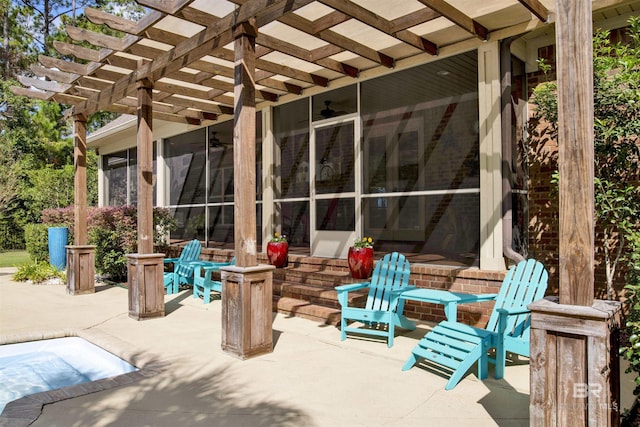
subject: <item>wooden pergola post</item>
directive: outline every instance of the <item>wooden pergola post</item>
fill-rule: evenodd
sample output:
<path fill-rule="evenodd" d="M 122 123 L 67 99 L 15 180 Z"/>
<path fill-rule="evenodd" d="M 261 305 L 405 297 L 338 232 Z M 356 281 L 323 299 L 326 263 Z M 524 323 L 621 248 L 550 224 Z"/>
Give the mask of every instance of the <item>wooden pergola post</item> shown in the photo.
<path fill-rule="evenodd" d="M 152 106 L 153 83 L 148 79 L 138 80 L 137 88 L 138 102 L 137 157 L 137 204 L 138 254 L 128 254 L 128 276 L 129 316 L 137 320 L 164 316 L 163 254 L 153 253 L 153 144 L 152 122 L 153 112 Z"/>
<path fill-rule="evenodd" d="M 620 303 L 606 301 L 594 301 L 594 149 L 592 21 L 592 1 L 556 0 L 556 37 L 558 88 L 559 204 L 559 302 L 543 300 L 530 305 L 532 311 L 531 330 L 531 371 L 530 424 L 537 426 L 615 426 L 619 424 L 619 372 L 617 348 L 617 332 Z"/>
<path fill-rule="evenodd" d="M 223 268 L 221 276 L 223 281 L 222 298 L 222 350 L 242 359 L 272 352 L 272 274 L 273 266 L 257 265 L 256 213 L 255 138 L 255 40 L 257 33 L 255 18 L 234 26 L 235 63 L 234 70 L 234 95 L 235 99 L 234 122 L 234 231 L 236 266 Z"/>
<path fill-rule="evenodd" d="M 74 229 L 74 244 L 66 246 L 67 256 L 67 292 L 72 295 L 95 293 L 94 265 L 95 253 L 95 246 L 87 245 L 87 197 L 86 164 L 87 149 L 86 140 L 86 116 L 82 114 L 73 115 L 74 125 Z"/>

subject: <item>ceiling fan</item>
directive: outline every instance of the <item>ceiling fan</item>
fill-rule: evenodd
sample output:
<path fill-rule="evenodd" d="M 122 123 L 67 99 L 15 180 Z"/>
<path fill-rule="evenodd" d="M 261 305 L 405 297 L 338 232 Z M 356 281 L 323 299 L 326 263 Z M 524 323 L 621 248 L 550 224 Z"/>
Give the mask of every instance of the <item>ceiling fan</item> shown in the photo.
<path fill-rule="evenodd" d="M 332 101 L 328 100 L 325 100 L 324 103 L 326 107 L 326 108 L 320 111 L 321 116 L 326 119 L 326 118 L 330 118 L 334 116 L 336 111 L 332 109 L 331 110 L 330 105 Z"/>

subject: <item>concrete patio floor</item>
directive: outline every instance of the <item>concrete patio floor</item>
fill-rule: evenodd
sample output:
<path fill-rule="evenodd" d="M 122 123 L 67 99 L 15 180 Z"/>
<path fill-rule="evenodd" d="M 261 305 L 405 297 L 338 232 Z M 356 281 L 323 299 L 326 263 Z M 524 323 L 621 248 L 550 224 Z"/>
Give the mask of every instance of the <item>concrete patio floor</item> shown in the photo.
<path fill-rule="evenodd" d="M 166 298 L 166 317 L 136 322 L 128 316 L 127 290 L 122 287 L 98 284 L 95 295 L 69 296 L 64 285 L 34 285 L 12 282 L 12 269 L 0 269 L 0 343 L 31 340 L 58 334 L 81 336 L 130 361 L 145 371 L 139 380 L 114 388 L 45 405 L 32 427 L 136 426 L 422 426 L 529 426 L 529 366 L 525 358 L 521 364 L 507 366 L 504 379 L 479 381 L 472 370 L 453 391 L 444 391 L 447 378 L 420 366 L 402 373 L 401 367 L 416 342 L 430 327 L 420 323 L 416 331 L 397 335 L 394 347 L 389 349 L 384 342 L 350 338 L 341 342 L 339 329 L 302 319 L 273 314 L 274 353 L 243 361 L 221 351 L 221 304 L 218 299 L 207 305 L 193 298 L 190 289 Z M 7 417 L 6 410 L 0 418 L 1 426 L 26 425 L 18 419 Z"/>

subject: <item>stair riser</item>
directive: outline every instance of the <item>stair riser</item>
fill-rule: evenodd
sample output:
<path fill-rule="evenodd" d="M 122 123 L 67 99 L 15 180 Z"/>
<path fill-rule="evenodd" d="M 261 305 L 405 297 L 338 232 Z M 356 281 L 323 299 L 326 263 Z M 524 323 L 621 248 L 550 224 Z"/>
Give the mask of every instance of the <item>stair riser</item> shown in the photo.
<path fill-rule="evenodd" d="M 332 290 L 323 290 L 322 288 L 312 287 L 305 285 L 299 285 L 291 283 L 280 283 L 274 282 L 273 289 L 274 295 L 304 300 L 308 301 L 312 303 L 336 308 L 340 308 L 336 292 Z M 348 298 L 349 306 L 364 306 L 366 299 L 366 295 L 354 293 L 350 293 Z"/>

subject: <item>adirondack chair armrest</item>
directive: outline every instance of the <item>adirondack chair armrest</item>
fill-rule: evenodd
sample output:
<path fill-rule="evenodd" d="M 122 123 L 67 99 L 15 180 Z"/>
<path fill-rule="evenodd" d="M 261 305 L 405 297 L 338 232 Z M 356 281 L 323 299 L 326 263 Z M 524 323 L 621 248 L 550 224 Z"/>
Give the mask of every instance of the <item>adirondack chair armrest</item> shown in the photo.
<path fill-rule="evenodd" d="M 180 259 L 178 258 L 164 258 L 163 261 L 164 264 L 174 263 L 178 261 Z"/>
<path fill-rule="evenodd" d="M 496 310 L 502 315 L 503 311 L 504 312 L 506 316 L 513 315 L 525 314 L 530 312 L 530 310 L 526 307 L 513 307 L 509 308 L 500 308 Z"/>
<path fill-rule="evenodd" d="M 405 292 L 411 290 L 417 289 L 417 287 L 415 286 L 407 286 L 403 288 L 391 290 L 389 293 L 390 297 L 390 310 L 395 311 L 397 307 L 400 300 L 401 295 Z"/>
<path fill-rule="evenodd" d="M 477 302 L 492 301 L 496 299 L 498 295 L 499 294 L 478 294 L 480 295 L 476 295 L 476 300 L 472 302 Z"/>
<path fill-rule="evenodd" d="M 337 293 L 351 292 L 352 291 L 363 289 L 370 287 L 371 283 L 369 282 L 360 282 L 362 283 L 357 283 L 342 285 L 338 286 L 334 288 Z"/>
<path fill-rule="evenodd" d="M 204 270 L 204 274 L 205 280 L 211 280 L 211 274 L 214 272 L 219 271 L 221 267 L 229 266 L 232 263 L 228 262 L 206 262 L 206 265 L 198 265 L 194 271 L 194 274 L 200 274 L 200 269 Z"/>
<path fill-rule="evenodd" d="M 509 316 L 524 314 L 530 313 L 530 310 L 525 307 L 513 307 L 509 308 L 499 308 L 495 310 L 498 312 L 499 317 L 498 324 L 498 335 L 504 335 L 506 328 L 508 315 Z"/>

